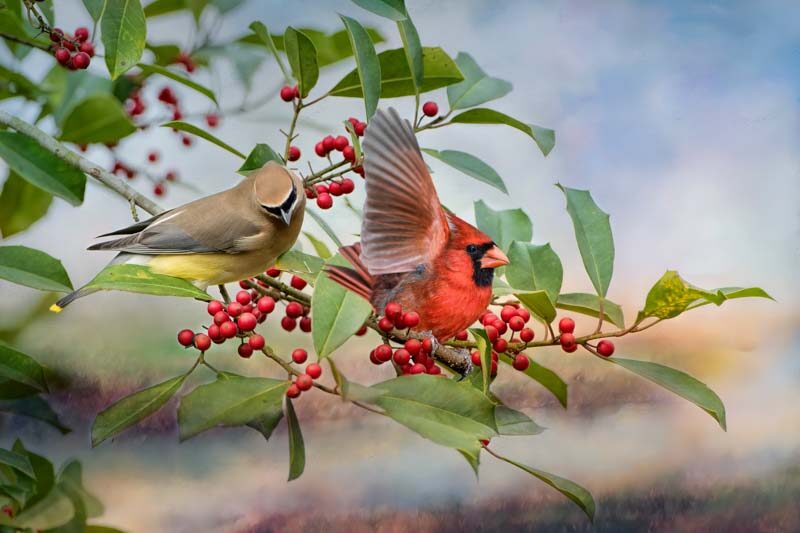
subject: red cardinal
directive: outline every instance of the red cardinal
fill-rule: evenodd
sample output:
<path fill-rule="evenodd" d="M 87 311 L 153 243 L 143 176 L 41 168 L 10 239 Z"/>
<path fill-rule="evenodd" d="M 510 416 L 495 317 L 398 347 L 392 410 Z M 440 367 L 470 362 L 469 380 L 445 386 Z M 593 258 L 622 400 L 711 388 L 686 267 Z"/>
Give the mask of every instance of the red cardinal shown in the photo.
<path fill-rule="evenodd" d="M 340 252 L 354 268 L 332 266 L 327 269 L 330 278 L 367 299 L 380 311 L 390 302 L 397 302 L 406 311 L 416 311 L 420 316 L 419 325 L 413 329 L 423 332 L 430 331 L 438 340 L 446 340 L 474 323 L 490 302 L 495 268 L 508 264 L 508 258 L 486 234 L 441 207 L 431 176 L 424 162 L 411 125 L 391 107 L 388 112 L 378 111 L 368 126 L 363 146 L 365 155 L 366 197 L 360 243 L 342 248 Z"/>

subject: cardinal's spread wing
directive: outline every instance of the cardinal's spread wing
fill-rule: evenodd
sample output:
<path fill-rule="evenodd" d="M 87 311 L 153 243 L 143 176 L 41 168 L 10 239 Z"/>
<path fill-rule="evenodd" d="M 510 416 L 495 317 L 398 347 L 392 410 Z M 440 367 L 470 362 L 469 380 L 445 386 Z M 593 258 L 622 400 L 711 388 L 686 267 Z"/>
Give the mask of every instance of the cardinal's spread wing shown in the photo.
<path fill-rule="evenodd" d="M 421 264 L 428 264 L 441 253 L 449 238 L 449 228 L 431 177 L 424 162 L 411 126 L 406 120 L 401 119 L 395 109 L 391 108 L 387 111 L 379 110 L 369 123 L 363 145 L 365 157 L 364 164 L 366 176 L 366 198 L 361 236 L 362 248 L 361 258 L 372 276 L 412 271 Z"/>
<path fill-rule="evenodd" d="M 220 213 L 220 205 L 202 201 L 188 204 L 143 222 L 107 235 L 122 234 L 131 234 L 126 237 L 93 245 L 88 250 L 114 250 L 131 253 L 148 255 L 171 254 L 238 253 L 246 251 L 259 241 L 258 236 L 265 230 L 256 221 L 240 214 L 238 210 L 224 208 L 225 216 Z"/>

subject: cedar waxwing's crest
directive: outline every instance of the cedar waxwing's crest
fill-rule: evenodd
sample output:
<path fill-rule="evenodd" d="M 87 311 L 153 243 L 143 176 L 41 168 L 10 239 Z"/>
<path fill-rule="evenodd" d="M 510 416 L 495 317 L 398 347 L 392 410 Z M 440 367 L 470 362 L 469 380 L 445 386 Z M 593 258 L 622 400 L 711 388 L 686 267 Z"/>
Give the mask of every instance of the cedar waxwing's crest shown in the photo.
<path fill-rule="evenodd" d="M 294 211 L 298 204 L 299 195 L 294 181 L 289 171 L 275 162 L 269 162 L 253 174 L 254 190 L 256 199 L 267 214 L 283 221 L 286 225 L 290 224 Z"/>

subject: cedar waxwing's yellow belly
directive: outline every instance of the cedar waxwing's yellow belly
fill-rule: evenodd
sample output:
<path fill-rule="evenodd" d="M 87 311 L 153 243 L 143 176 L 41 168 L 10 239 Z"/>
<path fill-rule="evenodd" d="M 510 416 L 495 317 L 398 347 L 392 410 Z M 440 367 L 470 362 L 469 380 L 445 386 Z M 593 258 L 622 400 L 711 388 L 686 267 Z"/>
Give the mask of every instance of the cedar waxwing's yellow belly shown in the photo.
<path fill-rule="evenodd" d="M 233 254 L 205 254 L 163 255 L 155 256 L 148 262 L 148 266 L 156 273 L 181 278 L 204 285 L 214 285 L 235 282 L 262 273 L 274 263 L 274 257 L 271 261 L 262 254 L 255 253 Z"/>

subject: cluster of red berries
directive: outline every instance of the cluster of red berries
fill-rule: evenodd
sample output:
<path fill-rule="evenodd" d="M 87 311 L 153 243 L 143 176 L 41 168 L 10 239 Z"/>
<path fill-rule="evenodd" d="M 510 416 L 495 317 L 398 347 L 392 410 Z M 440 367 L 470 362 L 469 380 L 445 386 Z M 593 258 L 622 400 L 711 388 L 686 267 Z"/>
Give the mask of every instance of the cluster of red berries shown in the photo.
<path fill-rule="evenodd" d="M 58 63 L 72 70 L 87 69 L 91 62 L 91 58 L 95 53 L 93 44 L 89 40 L 90 35 L 89 30 L 85 27 L 80 27 L 75 30 L 74 36 L 67 35 L 59 28 L 53 28 L 50 33 L 50 38 L 53 43 L 54 55 Z"/>
<path fill-rule="evenodd" d="M 317 207 L 324 210 L 330 209 L 333 205 L 333 197 L 345 195 L 352 193 L 355 189 L 355 183 L 349 178 L 343 178 L 339 180 L 332 180 L 327 184 L 319 183 L 310 188 L 306 188 L 306 196 L 309 200 L 316 198 Z"/>
<path fill-rule="evenodd" d="M 373 364 L 380 365 L 391 360 L 401 369 L 404 375 L 425 373 L 433 375 L 441 375 L 441 369 L 436 365 L 433 357 L 434 343 L 430 337 L 420 340 L 411 338 L 405 341 L 402 347 L 394 349 L 387 343 L 380 344 L 369 353 L 370 360 Z M 395 329 L 408 329 L 418 326 L 420 319 L 419 314 L 414 311 L 404 312 L 401 305 L 395 302 L 389 302 L 384 309 L 384 315 L 378 320 L 378 328 L 387 334 Z M 367 331 L 365 326 L 356 335 L 362 335 Z"/>
<path fill-rule="evenodd" d="M 382 331 L 388 333 L 395 329 L 410 329 L 416 327 L 420 321 L 420 315 L 415 311 L 404 312 L 400 304 L 394 302 L 390 302 L 385 306 L 384 315 L 378 320 L 378 328 Z"/>
<path fill-rule="evenodd" d="M 510 350 L 509 343 L 516 341 L 515 335 L 519 334 L 519 341 L 526 344 L 533 341 L 535 335 L 534 330 L 526 326 L 531 317 L 530 312 L 517 304 L 505 304 L 498 315 L 488 309 L 478 318 L 492 344 L 492 376 L 496 376 L 497 368 L 498 353 L 507 353 L 515 357 L 511 366 L 520 371 L 525 371 L 531 362 L 524 354 L 518 353 L 521 349 Z M 481 356 L 479 352 L 472 351 L 472 361 L 475 366 L 481 366 Z M 464 341 L 468 339 L 468 334 L 465 330 L 455 336 L 456 340 Z M 511 336 L 507 339 L 502 336 L 509 332 Z"/>
<path fill-rule="evenodd" d="M 577 350 L 578 345 L 574 334 L 575 324 L 574 320 L 568 317 L 560 319 L 558 326 L 560 334 L 559 338 L 559 342 L 563 350 L 569 354 Z M 603 338 L 597 345 L 596 350 L 598 354 L 604 357 L 609 357 L 614 354 L 615 347 L 612 341 Z"/>
<path fill-rule="evenodd" d="M 299 90 L 297 85 L 293 86 L 285 86 L 281 88 L 280 93 L 280 98 L 286 102 L 290 102 L 299 97 Z"/>
<path fill-rule="evenodd" d="M 288 388 L 285 395 L 290 398 L 295 398 L 299 397 L 301 393 L 310 389 L 313 385 L 313 381 L 319 378 L 322 374 L 322 369 L 320 365 L 316 363 L 311 363 L 305 369 L 305 373 L 297 376 L 292 384 Z M 292 361 L 297 364 L 303 364 L 307 359 L 308 355 L 305 349 L 298 348 L 291 353 Z"/>

